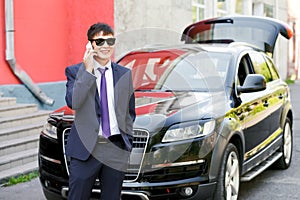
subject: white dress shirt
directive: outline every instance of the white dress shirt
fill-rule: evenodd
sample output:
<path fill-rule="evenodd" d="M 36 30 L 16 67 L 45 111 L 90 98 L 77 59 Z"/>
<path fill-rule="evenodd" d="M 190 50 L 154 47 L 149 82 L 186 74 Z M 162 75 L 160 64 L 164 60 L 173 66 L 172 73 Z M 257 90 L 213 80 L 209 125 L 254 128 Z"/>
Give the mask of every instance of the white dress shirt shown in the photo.
<path fill-rule="evenodd" d="M 94 64 L 95 68 L 94 69 L 94 73 L 97 78 L 96 80 L 97 84 L 97 87 L 99 95 L 99 99 L 101 98 L 100 95 L 101 95 L 100 88 L 101 78 L 101 74 L 98 68 L 102 68 L 103 69 L 108 68 L 105 73 L 105 75 L 107 86 L 107 93 L 108 105 L 109 115 L 110 125 L 111 135 L 121 134 L 120 133 L 117 121 L 115 110 L 114 91 L 113 78 L 113 74 L 111 65 L 111 61 L 110 61 L 104 66 L 100 65 L 99 63 L 94 60 Z M 99 135 L 103 135 L 102 134 L 101 120 L 100 122 Z"/>

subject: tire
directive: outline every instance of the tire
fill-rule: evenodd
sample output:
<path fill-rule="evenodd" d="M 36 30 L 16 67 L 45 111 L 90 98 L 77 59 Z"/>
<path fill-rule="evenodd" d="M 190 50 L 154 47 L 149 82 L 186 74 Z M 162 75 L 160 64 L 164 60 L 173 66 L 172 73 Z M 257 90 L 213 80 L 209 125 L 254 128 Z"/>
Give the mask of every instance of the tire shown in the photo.
<path fill-rule="evenodd" d="M 287 118 L 283 129 L 283 143 L 279 150 L 279 152 L 282 152 L 282 156 L 274 163 L 274 167 L 275 167 L 278 169 L 288 169 L 291 163 L 293 147 L 293 135 L 292 133 L 291 122 L 289 118 Z"/>
<path fill-rule="evenodd" d="M 227 146 L 225 151 L 223 157 L 219 174 L 217 186 L 216 191 L 214 196 L 214 200 L 237 200 L 238 198 L 240 183 L 240 163 L 239 154 L 237 149 L 236 146 L 231 143 L 230 142 Z"/>

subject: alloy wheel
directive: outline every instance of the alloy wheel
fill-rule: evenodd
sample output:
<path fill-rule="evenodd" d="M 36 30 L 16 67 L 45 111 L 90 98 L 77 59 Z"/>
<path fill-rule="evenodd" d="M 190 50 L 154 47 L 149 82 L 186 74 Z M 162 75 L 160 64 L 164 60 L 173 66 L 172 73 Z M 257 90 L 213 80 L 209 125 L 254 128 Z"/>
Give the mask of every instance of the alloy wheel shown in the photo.
<path fill-rule="evenodd" d="M 227 161 L 225 175 L 225 186 L 226 196 L 226 200 L 236 200 L 238 196 L 239 186 L 240 182 L 239 184 L 239 162 L 237 155 L 233 150 L 229 155 Z"/>
<path fill-rule="evenodd" d="M 286 123 L 284 130 L 284 144 L 283 146 L 284 150 L 283 154 L 284 152 L 285 163 L 289 163 L 291 158 L 292 148 L 292 134 L 291 130 L 290 123 Z"/>

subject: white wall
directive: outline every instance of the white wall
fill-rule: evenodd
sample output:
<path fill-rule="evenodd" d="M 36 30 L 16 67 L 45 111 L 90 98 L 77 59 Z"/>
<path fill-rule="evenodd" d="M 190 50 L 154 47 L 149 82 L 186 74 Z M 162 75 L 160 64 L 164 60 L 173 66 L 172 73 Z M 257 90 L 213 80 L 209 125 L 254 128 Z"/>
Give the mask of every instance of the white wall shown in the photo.
<path fill-rule="evenodd" d="M 115 0 L 115 30 L 117 38 L 116 53 L 117 58 L 121 55 L 129 50 L 145 46 L 151 44 L 166 44 L 179 43 L 180 39 L 181 33 L 186 26 L 192 23 L 192 4 L 191 0 L 124 0 Z"/>

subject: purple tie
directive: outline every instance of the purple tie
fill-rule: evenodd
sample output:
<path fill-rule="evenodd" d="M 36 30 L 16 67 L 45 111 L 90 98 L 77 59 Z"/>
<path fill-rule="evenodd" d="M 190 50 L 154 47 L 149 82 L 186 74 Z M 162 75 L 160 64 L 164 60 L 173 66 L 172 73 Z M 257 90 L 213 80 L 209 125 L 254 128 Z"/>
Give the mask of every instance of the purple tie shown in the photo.
<path fill-rule="evenodd" d="M 102 135 L 106 138 L 107 138 L 111 135 L 110 128 L 109 113 L 108 106 L 107 93 L 107 89 L 106 82 L 105 73 L 108 68 L 102 69 L 98 68 L 101 74 L 100 94 L 101 115 L 102 133 Z"/>

